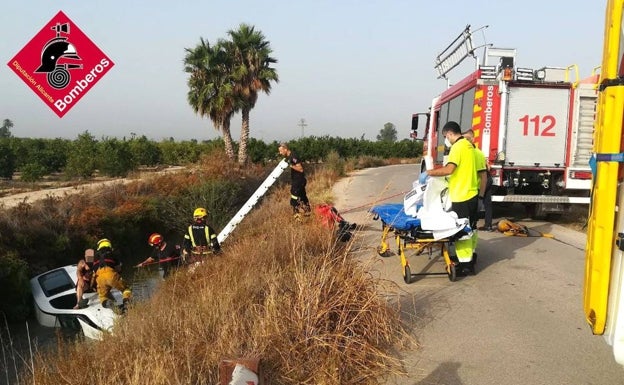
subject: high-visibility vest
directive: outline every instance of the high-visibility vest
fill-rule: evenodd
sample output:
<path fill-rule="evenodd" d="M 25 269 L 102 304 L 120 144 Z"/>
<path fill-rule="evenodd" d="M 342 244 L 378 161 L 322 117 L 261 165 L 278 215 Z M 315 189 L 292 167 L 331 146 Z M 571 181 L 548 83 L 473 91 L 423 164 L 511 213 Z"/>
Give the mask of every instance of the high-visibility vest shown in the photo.
<path fill-rule="evenodd" d="M 210 234 L 209 227 L 210 226 L 205 225 L 204 227 L 205 235 L 207 243 L 207 246 L 210 247 L 211 240 L 216 236 L 214 234 Z M 196 247 L 198 246 L 195 240 L 193 231 L 192 227 L 194 227 L 192 225 L 188 227 L 188 233 L 191 241 L 192 247 Z"/>

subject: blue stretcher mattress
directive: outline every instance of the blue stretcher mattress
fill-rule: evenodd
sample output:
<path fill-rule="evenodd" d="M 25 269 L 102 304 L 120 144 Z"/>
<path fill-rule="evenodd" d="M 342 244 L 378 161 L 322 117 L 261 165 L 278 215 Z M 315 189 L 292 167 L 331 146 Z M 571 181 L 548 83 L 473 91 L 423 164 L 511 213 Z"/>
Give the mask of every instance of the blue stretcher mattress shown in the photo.
<path fill-rule="evenodd" d="M 407 231 L 419 228 L 421 223 L 420 219 L 405 214 L 403 203 L 390 203 L 372 207 L 369 211 L 378 216 L 386 225 L 390 226 L 399 231 Z"/>

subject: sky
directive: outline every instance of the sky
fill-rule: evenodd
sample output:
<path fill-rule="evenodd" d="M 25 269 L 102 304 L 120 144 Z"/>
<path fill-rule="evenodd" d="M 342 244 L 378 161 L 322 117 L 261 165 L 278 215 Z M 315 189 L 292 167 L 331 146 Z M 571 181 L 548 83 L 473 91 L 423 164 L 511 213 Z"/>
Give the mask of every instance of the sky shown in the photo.
<path fill-rule="evenodd" d="M 574 0 L 525 1 L 459 0 L 424 1 L 420 0 L 286 0 L 122 1 L 28 0 L 24 2 L 4 1 L 0 7 L 3 21 L 0 25 L 0 51 L 4 65 L 0 72 L 0 120 L 9 119 L 13 122 L 12 134 L 17 137 L 74 139 L 86 130 L 97 138 L 143 136 L 158 141 L 172 137 L 176 140 L 208 140 L 220 137 L 209 119 L 197 116 L 187 102 L 187 75 L 182 67 L 186 48 L 192 48 L 203 38 L 212 44 L 243 23 L 252 25 L 264 34 L 272 47 L 280 82 L 273 85 L 270 95 L 261 94 L 250 116 L 250 136 L 267 142 L 298 139 L 302 136 L 326 136 L 374 140 L 387 121 L 395 125 L 399 139 L 408 138 L 412 113 L 426 112 L 433 97 L 447 88 L 447 80 L 438 79 L 433 60 L 470 24 L 473 30 L 489 26 L 474 34 L 475 45 L 490 44 L 496 47 L 517 49 L 517 66 L 530 68 L 578 66 L 580 78 L 589 76 L 594 68 L 600 66 L 606 1 Z M 59 11 L 63 11 L 115 64 L 73 107 L 63 118 L 59 117 L 6 65 Z M 470 58 L 448 74 L 450 83 L 458 81 L 475 68 L 476 60 Z M 231 121 L 232 137 L 238 142 L 241 116 L 237 113 Z M 298 124 L 305 119 L 305 128 Z"/>

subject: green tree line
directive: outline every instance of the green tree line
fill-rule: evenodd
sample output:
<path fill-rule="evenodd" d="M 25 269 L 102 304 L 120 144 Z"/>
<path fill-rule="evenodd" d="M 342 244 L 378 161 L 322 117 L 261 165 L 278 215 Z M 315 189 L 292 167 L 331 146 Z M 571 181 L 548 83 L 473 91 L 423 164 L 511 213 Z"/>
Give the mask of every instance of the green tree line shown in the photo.
<path fill-rule="evenodd" d="M 62 173 L 68 178 L 92 178 L 98 170 L 100 175 L 115 177 L 123 177 L 143 166 L 151 167 L 183 165 L 195 163 L 205 154 L 211 153 L 215 149 L 225 151 L 223 139 L 176 141 L 172 139 L 157 141 L 150 140 L 143 136 L 118 139 L 108 137 L 97 139 L 87 131 L 73 140 L 65 139 L 18 138 L 13 136 L 0 138 L 0 177 L 10 180 L 17 171 L 23 181 L 37 181 L 49 174 Z M 313 136 L 298 139 L 289 143 L 304 161 L 317 162 L 325 160 L 330 152 L 335 152 L 344 159 L 366 156 L 384 158 L 416 158 L 422 155 L 422 143 L 409 140 L 395 142 L 333 137 L 328 136 L 318 137 Z M 277 141 L 267 142 L 250 137 L 247 146 L 248 158 L 254 163 L 265 163 L 279 159 Z M 234 149 L 238 147 L 237 143 L 233 142 Z"/>

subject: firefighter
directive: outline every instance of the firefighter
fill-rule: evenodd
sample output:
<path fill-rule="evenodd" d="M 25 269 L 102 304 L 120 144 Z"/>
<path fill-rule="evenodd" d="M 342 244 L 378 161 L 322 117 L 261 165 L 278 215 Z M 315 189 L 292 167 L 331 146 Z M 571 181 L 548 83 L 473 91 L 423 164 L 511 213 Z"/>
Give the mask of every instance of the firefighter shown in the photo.
<path fill-rule="evenodd" d="M 99 300 L 103 307 L 112 308 L 115 302 L 110 291 L 114 288 L 122 292 L 124 307 L 131 298 L 131 291 L 125 283 L 120 275 L 121 265 L 118 258 L 114 255 L 111 241 L 105 238 L 98 241 L 94 264 L 95 272 L 95 279 Z"/>
<path fill-rule="evenodd" d="M 307 182 L 303 166 L 299 157 L 291 150 L 289 148 L 287 143 L 280 143 L 278 150 L 280 155 L 285 157 L 291 169 L 291 177 L 290 204 L 293 210 L 293 214 L 297 219 L 300 214 L 310 215 L 311 209 L 309 201 L 306 192 L 306 186 Z"/>
<path fill-rule="evenodd" d="M 148 244 L 152 249 L 151 255 L 145 260 L 137 265 L 138 268 L 155 262 L 159 264 L 159 270 L 163 279 L 169 275 L 171 267 L 176 266 L 181 258 L 180 251 L 180 245 L 166 242 L 162 235 L 158 233 L 152 233 L 148 238 Z"/>
<path fill-rule="evenodd" d="M 197 262 L 210 253 L 219 254 L 221 250 L 216 234 L 212 227 L 207 224 L 207 209 L 199 207 L 195 209 L 193 215 L 193 223 L 187 229 L 184 235 L 183 250 L 183 259 L 187 262 Z"/>

